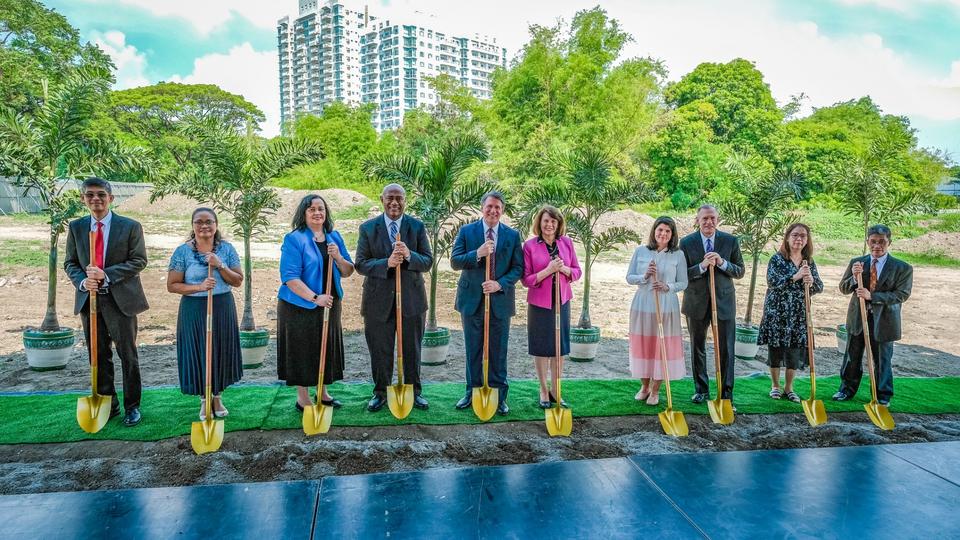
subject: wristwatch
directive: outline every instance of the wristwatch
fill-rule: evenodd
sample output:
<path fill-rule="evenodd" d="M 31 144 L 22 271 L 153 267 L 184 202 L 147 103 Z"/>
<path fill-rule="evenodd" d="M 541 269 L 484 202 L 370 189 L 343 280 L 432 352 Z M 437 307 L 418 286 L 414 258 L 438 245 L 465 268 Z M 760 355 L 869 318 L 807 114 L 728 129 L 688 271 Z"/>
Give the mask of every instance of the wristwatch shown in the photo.
<path fill-rule="evenodd" d="M 312 298 L 313 303 L 314 302 L 318 299 L 320 295 L 318 294 L 314 294 Z"/>

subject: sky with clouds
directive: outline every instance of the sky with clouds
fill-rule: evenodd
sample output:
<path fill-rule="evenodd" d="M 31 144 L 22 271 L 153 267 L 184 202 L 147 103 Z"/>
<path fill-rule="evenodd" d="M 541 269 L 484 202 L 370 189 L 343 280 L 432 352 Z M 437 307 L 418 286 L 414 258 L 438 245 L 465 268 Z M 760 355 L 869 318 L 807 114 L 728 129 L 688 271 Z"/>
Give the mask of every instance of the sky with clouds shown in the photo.
<path fill-rule="evenodd" d="M 960 0 L 731 0 L 720 2 L 709 0 L 490 0 L 481 3 L 452 0 L 343 0 L 349 6 L 369 5 L 371 14 L 396 20 L 429 17 L 435 26 L 467 34 L 479 32 L 495 37 L 512 58 L 526 42 L 529 24 L 552 25 L 560 18 L 569 21 L 577 11 L 599 4 L 635 38 L 626 49 L 627 56 L 650 56 L 664 60 L 674 81 L 702 62 L 725 62 L 740 56 L 755 62 L 781 104 L 802 91 L 807 97 L 805 111 L 868 95 L 887 113 L 908 116 L 919 132 L 920 145 L 947 150 L 956 162 L 960 157 Z M 118 64 L 116 88 L 129 88 L 162 81 L 214 83 L 253 102 L 267 114 L 262 133 L 270 137 L 279 131 L 279 91 L 277 81 L 276 22 L 281 16 L 297 14 L 297 0 L 47 0 L 43 3 L 65 15 L 87 40 L 98 43 Z"/>

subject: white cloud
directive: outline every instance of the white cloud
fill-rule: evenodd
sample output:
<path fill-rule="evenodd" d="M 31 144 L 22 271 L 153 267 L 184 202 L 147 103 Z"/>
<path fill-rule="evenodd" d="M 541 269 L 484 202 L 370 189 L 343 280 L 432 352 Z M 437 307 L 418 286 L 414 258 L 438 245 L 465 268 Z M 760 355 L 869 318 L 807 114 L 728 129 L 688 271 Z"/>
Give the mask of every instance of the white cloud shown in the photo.
<path fill-rule="evenodd" d="M 94 31 L 90 32 L 90 40 L 110 56 L 117 68 L 115 73 L 116 81 L 114 88 L 119 90 L 151 84 L 144 73 L 147 63 L 145 55 L 139 52 L 135 46 L 126 44 L 126 38 L 124 33 L 116 30 L 110 30 L 105 32 Z"/>
<path fill-rule="evenodd" d="M 248 101 L 258 106 L 265 114 L 266 120 L 261 127 L 264 136 L 270 137 L 278 134 L 280 118 L 278 79 L 278 59 L 276 51 L 262 52 L 254 50 L 250 43 L 246 42 L 230 49 L 227 54 L 214 53 L 195 59 L 192 73 L 186 76 L 174 75 L 170 81 L 194 84 L 215 84 L 224 90 L 241 95 Z"/>
<path fill-rule="evenodd" d="M 907 15 L 912 14 L 917 7 L 932 4 L 941 4 L 951 6 L 960 10 L 960 0 L 837 0 L 838 3 L 847 6 L 872 6 L 893 11 Z"/>
<path fill-rule="evenodd" d="M 226 22 L 234 15 L 238 15 L 263 28 L 275 28 L 277 19 L 282 15 L 277 15 L 279 7 L 286 15 L 286 10 L 294 10 L 298 7 L 295 2 L 284 0 L 279 2 L 242 0 L 119 0 L 121 4 L 141 8 L 156 16 L 184 18 L 201 34 L 206 35 Z M 118 0 L 99 0 L 113 3 Z"/>

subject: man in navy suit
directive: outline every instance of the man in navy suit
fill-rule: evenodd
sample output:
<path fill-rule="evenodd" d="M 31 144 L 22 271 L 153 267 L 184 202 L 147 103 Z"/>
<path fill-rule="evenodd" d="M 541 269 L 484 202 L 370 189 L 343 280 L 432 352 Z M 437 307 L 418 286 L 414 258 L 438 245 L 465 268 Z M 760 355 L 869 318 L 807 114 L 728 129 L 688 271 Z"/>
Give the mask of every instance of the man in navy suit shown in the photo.
<path fill-rule="evenodd" d="M 716 208 L 711 205 L 703 205 L 698 210 L 696 221 L 699 230 L 684 237 L 680 242 L 680 247 L 684 254 L 688 268 L 688 286 L 683 296 L 681 311 L 685 315 L 691 343 L 691 366 L 695 384 L 695 392 L 690 401 L 699 404 L 709 399 L 709 382 L 705 350 L 706 332 L 712 322 L 712 310 L 709 286 L 709 267 L 714 267 L 718 321 L 718 342 L 712 345 L 719 348 L 722 379 L 721 399 L 731 399 L 734 383 L 734 366 L 736 319 L 736 300 L 734 280 L 742 278 L 745 270 L 738 239 L 734 236 L 717 230 L 719 216 Z"/>
<path fill-rule="evenodd" d="M 484 195 L 481 201 L 483 218 L 460 228 L 450 255 L 452 269 L 462 271 L 458 284 L 455 308 L 462 316 L 466 355 L 466 394 L 456 405 L 456 409 L 464 409 L 471 406 L 472 389 L 483 385 L 482 357 L 483 353 L 484 295 L 490 294 L 489 355 L 488 384 L 499 391 L 498 415 L 506 415 L 509 411 L 506 398 L 508 388 L 506 360 L 511 317 L 515 314 L 515 284 L 522 275 L 524 262 L 520 234 L 514 229 L 499 222 L 504 209 L 504 199 L 502 193 L 491 191 Z M 490 277 L 485 276 L 486 258 L 492 256 Z"/>

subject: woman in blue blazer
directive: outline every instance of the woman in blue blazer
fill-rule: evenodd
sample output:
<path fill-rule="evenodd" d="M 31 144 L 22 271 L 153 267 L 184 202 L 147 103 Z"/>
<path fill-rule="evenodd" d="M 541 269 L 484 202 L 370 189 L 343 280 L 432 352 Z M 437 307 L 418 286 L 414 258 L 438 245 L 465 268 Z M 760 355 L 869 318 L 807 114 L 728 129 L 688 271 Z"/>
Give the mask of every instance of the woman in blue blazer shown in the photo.
<path fill-rule="evenodd" d="M 354 266 L 341 235 L 333 229 L 333 219 L 326 201 L 321 196 L 312 194 L 302 199 L 292 220 L 292 229 L 283 239 L 280 263 L 281 285 L 278 292 L 277 325 L 277 360 L 278 378 L 288 385 L 297 387 L 297 410 L 302 411 L 305 406 L 312 404 L 307 387 L 317 385 L 324 309 L 330 310 L 324 381 L 325 385 L 343 379 L 344 355 L 341 321 L 341 301 L 344 294 L 339 279 L 353 274 Z M 328 394 L 326 385 L 319 400 L 325 405 L 338 408 L 343 404 Z M 325 270 L 332 259 L 333 290 L 325 291 Z"/>

